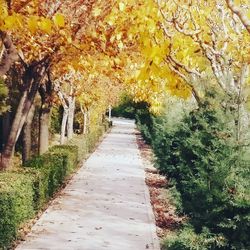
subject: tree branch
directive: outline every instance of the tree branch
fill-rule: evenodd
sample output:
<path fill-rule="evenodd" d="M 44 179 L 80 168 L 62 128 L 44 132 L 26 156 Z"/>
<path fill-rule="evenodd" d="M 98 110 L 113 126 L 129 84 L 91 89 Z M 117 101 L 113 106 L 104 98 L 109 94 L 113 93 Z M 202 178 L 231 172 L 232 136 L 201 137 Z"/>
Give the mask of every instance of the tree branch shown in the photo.
<path fill-rule="evenodd" d="M 199 106 L 202 102 L 201 101 L 201 99 L 198 93 L 193 85 L 194 84 L 191 84 L 188 78 L 183 73 L 178 70 L 178 68 L 175 68 L 177 67 L 171 64 L 171 60 L 169 57 L 165 60 L 168 64 L 168 65 L 173 72 L 174 72 L 185 81 L 188 86 L 190 87 L 192 94 L 196 101 Z"/>
<path fill-rule="evenodd" d="M 238 16 L 242 23 L 245 27 L 250 34 L 250 21 L 240 8 L 235 5 L 232 0 L 225 0 L 229 9 L 235 14 Z"/>
<path fill-rule="evenodd" d="M 11 38 L 10 37 L 6 32 L 0 31 L 0 39 L 1 39 L 3 44 L 4 50 L 0 59 L 0 76 L 3 75 L 5 75 L 8 71 L 13 63 L 14 62 L 18 60 L 18 56 L 17 51 L 15 47 L 12 42 Z"/>

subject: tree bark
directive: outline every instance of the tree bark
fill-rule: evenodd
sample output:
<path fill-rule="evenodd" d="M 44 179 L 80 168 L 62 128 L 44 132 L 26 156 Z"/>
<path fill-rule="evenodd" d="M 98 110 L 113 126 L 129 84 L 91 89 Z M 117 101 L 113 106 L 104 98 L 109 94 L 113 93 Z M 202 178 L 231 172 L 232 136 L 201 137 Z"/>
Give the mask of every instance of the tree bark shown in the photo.
<path fill-rule="evenodd" d="M 6 145 L 5 146 L 1 155 L 0 170 L 4 170 L 10 167 L 10 162 L 13 151 L 17 140 L 22 130 L 23 126 L 25 122 L 30 109 L 34 101 L 34 99 L 38 90 L 39 85 L 44 75 L 46 68 L 43 64 L 37 64 L 27 67 L 24 74 L 23 78 L 24 86 L 25 84 L 25 89 L 20 100 L 11 128 Z"/>
<path fill-rule="evenodd" d="M 84 118 L 83 129 L 83 134 L 87 134 L 87 113 L 86 110 L 83 114 Z"/>
<path fill-rule="evenodd" d="M 39 116 L 39 153 L 40 155 L 44 153 L 48 150 L 49 146 L 49 132 L 50 114 L 52 105 L 52 101 L 53 89 L 52 82 L 50 78 L 50 74 L 48 71 L 48 78 L 46 82 L 39 87 L 39 92 L 41 99 L 41 106 Z"/>
<path fill-rule="evenodd" d="M 108 112 L 108 119 L 110 123 L 112 119 L 112 109 L 111 105 L 109 105 Z"/>
<path fill-rule="evenodd" d="M 88 134 L 90 132 L 91 120 L 90 114 L 91 116 L 90 111 L 89 109 L 87 112 L 87 130 Z"/>
<path fill-rule="evenodd" d="M 61 129 L 60 142 L 61 145 L 65 143 L 65 138 L 66 128 L 69 112 L 68 107 L 64 107 L 63 114 L 63 116 L 61 125 Z"/>
<path fill-rule="evenodd" d="M 83 107 L 80 103 L 80 108 L 83 115 L 83 134 L 87 134 L 87 110 L 83 108 Z"/>
<path fill-rule="evenodd" d="M 20 126 L 22 126 L 21 121 L 23 116 L 26 111 L 27 113 L 27 108 L 24 108 L 28 106 L 27 100 L 28 92 L 29 91 L 25 91 L 22 96 L 17 109 L 14 120 L 11 127 L 10 133 L 9 135 L 6 143 L 1 156 L 0 170 L 3 170 L 8 168 L 10 163 L 10 161 L 14 147 L 16 142 L 19 129 Z"/>
<path fill-rule="evenodd" d="M 7 137 L 10 131 L 11 125 L 11 113 L 9 112 L 7 112 L 3 114 L 0 119 L 1 124 L 0 133 L 0 151 L 2 151 L 4 147 L 5 143 L 6 144 L 8 137 Z"/>
<path fill-rule="evenodd" d="M 34 116 L 35 110 L 35 106 L 33 103 L 32 105 L 29 112 L 27 116 L 27 119 L 24 125 L 23 130 L 23 135 L 22 142 L 23 140 L 22 158 L 22 162 L 24 163 L 31 158 L 32 140 L 32 124 Z"/>
<path fill-rule="evenodd" d="M 3 44 L 3 52 L 0 58 L 0 76 L 6 74 L 10 68 L 13 62 L 17 61 L 18 60 L 18 56 L 17 51 L 15 47 L 12 42 L 10 37 L 6 32 L 0 31 L 0 39 L 2 40 Z"/>
<path fill-rule="evenodd" d="M 232 0 L 226 0 L 227 5 L 230 10 L 235 14 L 238 16 L 242 23 L 245 27 L 247 30 L 249 34 L 250 32 L 250 21 L 246 14 L 243 11 L 240 7 L 236 6 L 236 4 L 234 4 Z"/>
<path fill-rule="evenodd" d="M 39 121 L 39 153 L 40 155 L 44 153 L 48 150 L 49 146 L 49 130 L 50 112 L 50 108 L 41 108 L 40 112 Z"/>
<path fill-rule="evenodd" d="M 67 128 L 67 139 L 70 140 L 73 136 L 73 127 L 74 121 L 75 105 L 75 98 L 76 97 L 72 96 L 68 99 L 69 103 L 68 115 Z"/>

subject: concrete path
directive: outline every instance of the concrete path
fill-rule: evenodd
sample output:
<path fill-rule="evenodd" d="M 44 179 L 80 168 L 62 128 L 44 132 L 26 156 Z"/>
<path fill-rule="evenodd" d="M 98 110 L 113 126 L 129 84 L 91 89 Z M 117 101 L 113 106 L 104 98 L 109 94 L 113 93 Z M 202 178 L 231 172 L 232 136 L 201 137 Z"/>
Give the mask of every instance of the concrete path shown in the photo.
<path fill-rule="evenodd" d="M 74 177 L 65 189 L 60 197 L 56 198 L 45 212 L 33 227 L 25 242 L 21 243 L 16 249 L 21 250 L 36 249 L 103 250 L 139 250 L 150 249 L 159 250 L 159 243 L 156 234 L 156 228 L 154 222 L 152 210 L 150 203 L 148 190 L 144 181 L 144 173 L 143 164 L 136 143 L 134 122 L 116 119 L 111 131 Z"/>

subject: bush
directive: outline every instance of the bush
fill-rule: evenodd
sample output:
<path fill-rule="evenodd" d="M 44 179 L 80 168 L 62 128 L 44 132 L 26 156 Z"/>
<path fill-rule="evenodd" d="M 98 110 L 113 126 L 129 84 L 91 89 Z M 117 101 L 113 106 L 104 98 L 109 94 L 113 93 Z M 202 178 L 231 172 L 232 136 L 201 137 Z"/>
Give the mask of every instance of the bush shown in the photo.
<path fill-rule="evenodd" d="M 219 249 L 225 246 L 226 244 L 226 239 L 221 235 L 215 235 L 211 234 L 208 230 L 205 230 L 199 234 L 196 233 L 190 225 L 186 225 L 185 227 L 176 234 L 169 234 L 165 239 L 162 245 L 162 249 L 165 250 L 200 250 L 215 249 Z"/>
<path fill-rule="evenodd" d="M 137 110 L 136 108 L 135 118 L 137 126 L 141 132 L 145 142 L 149 144 L 152 143 L 153 137 L 152 139 L 153 135 L 154 121 L 155 117 L 149 112 L 149 106 L 145 103 L 139 103 L 141 104 L 137 104 Z"/>
<path fill-rule="evenodd" d="M 221 110 L 216 110 L 209 102 L 205 102 L 199 109 L 193 111 L 178 124 L 171 128 L 167 127 L 164 119 L 157 119 L 152 116 L 147 122 L 139 122 L 144 137 L 152 144 L 156 157 L 156 163 L 161 172 L 173 181 L 181 197 L 183 212 L 188 215 L 196 233 L 200 235 L 206 227 L 213 235 L 222 235 L 226 238 L 227 244 L 224 249 L 248 249 L 250 246 L 249 234 L 250 228 L 250 205 L 249 184 L 249 159 L 245 159 L 249 153 L 237 146 L 233 138 L 233 131 L 231 117 Z"/>
<path fill-rule="evenodd" d="M 116 117 L 122 117 L 131 119 L 135 119 L 135 105 L 131 97 L 125 95 L 121 97 L 121 102 L 118 106 L 113 108 L 112 111 L 112 115 Z"/>
<path fill-rule="evenodd" d="M 22 223 L 33 217 L 36 212 L 40 209 L 63 183 L 65 179 L 74 169 L 77 165 L 77 147 L 73 146 L 56 146 L 51 148 L 48 152 L 41 156 L 36 157 L 26 163 L 25 169 L 19 173 L 0 173 L 0 248 L 8 247 L 12 241 L 17 237 L 17 232 Z"/>
<path fill-rule="evenodd" d="M 67 176 L 76 168 L 77 164 L 77 146 L 72 146 L 64 145 L 62 146 L 56 146 L 52 147 L 49 151 L 41 156 L 35 157 L 26 163 L 25 167 L 30 169 L 30 173 L 33 174 L 34 180 L 34 192 L 35 196 L 34 201 L 36 211 L 41 208 L 44 204 L 55 192 L 62 184 Z"/>
<path fill-rule="evenodd" d="M 69 143 L 69 145 L 77 145 L 78 153 L 78 161 L 82 161 L 82 160 L 86 159 L 86 158 L 90 152 L 92 152 L 101 136 L 112 126 L 112 123 L 106 120 L 102 125 L 96 126 L 87 134 L 85 135 L 78 135 L 73 138 Z"/>
<path fill-rule="evenodd" d="M 0 249 L 8 247 L 11 243 L 17 236 L 17 231 L 20 225 L 27 220 L 33 217 L 35 212 L 34 210 L 33 195 L 33 180 L 31 176 L 27 174 L 17 173 L 9 173 L 0 173 Z"/>

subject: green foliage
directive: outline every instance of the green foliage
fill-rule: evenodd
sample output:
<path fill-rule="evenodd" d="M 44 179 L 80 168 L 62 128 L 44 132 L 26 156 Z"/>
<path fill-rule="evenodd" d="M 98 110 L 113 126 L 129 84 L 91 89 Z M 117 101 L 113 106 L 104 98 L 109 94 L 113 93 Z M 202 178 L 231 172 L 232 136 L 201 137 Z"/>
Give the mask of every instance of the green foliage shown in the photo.
<path fill-rule="evenodd" d="M 8 97 L 8 89 L 3 80 L 0 77 L 0 115 L 8 110 L 9 107 L 8 106 L 6 102 L 6 101 Z"/>
<path fill-rule="evenodd" d="M 132 99 L 132 98 L 126 95 L 123 95 L 121 98 L 120 104 L 112 109 L 112 115 L 116 117 L 122 117 L 132 119 L 136 118 L 135 117 L 135 104 Z"/>
<path fill-rule="evenodd" d="M 34 215 L 33 190 L 33 180 L 31 176 L 27 174 L 19 173 L 7 173 L 2 172 L 0 175 L 0 248 L 8 247 L 11 243 L 17 236 L 17 231 L 20 225 L 28 219 L 29 219 Z"/>
<path fill-rule="evenodd" d="M 149 111 L 149 104 L 148 104 L 145 102 L 141 102 L 135 103 L 132 98 L 132 97 L 125 95 L 121 97 L 121 99 L 120 104 L 112 109 L 112 115 L 116 117 L 122 117 L 131 119 L 135 119 L 136 121 L 144 123 L 150 115 Z"/>
<path fill-rule="evenodd" d="M 17 237 L 17 232 L 21 225 L 27 220 L 33 217 L 35 213 L 41 208 L 62 184 L 67 176 L 71 173 L 77 165 L 77 147 L 73 146 L 57 146 L 50 149 L 49 152 L 41 156 L 33 158 L 32 160 L 28 161 L 24 171 L 20 173 L 0 173 L 0 248 L 8 247 L 12 241 Z"/>
<path fill-rule="evenodd" d="M 149 114 L 146 122 L 139 116 L 139 126 L 146 141 L 152 144 L 156 157 L 156 163 L 161 172 L 170 178 L 175 185 L 181 197 L 183 212 L 188 215 L 196 233 L 201 234 L 206 227 L 214 235 L 222 235 L 226 238 L 227 244 L 224 249 L 247 249 L 250 245 L 249 235 L 250 227 L 250 191 L 248 182 L 250 175 L 249 162 L 247 150 L 240 147 L 234 141 L 231 117 L 223 110 L 216 109 L 210 102 L 205 102 L 200 108 L 191 112 L 187 115 L 177 124 L 173 126 L 171 122 L 166 121 L 167 117 L 154 117 Z M 204 248 L 182 248 L 185 249 L 202 249 Z M 214 249 L 212 247 L 204 249 Z"/>
<path fill-rule="evenodd" d="M 151 114 L 150 114 L 148 105 L 145 103 L 140 103 L 140 106 L 139 103 L 135 114 L 136 123 L 140 130 L 145 141 L 150 144 L 152 142 L 152 138 L 151 138 L 153 131 L 154 116 Z"/>
<path fill-rule="evenodd" d="M 105 122 L 101 125 L 100 125 L 93 127 L 89 133 L 85 135 L 78 135 L 73 138 L 69 143 L 71 145 L 77 145 L 78 151 L 78 160 L 81 161 L 87 158 L 88 154 L 91 152 L 92 152 L 103 133 L 109 129 L 111 125 L 112 124 L 107 121 L 103 121 Z"/>
<path fill-rule="evenodd" d="M 61 125 L 62 115 L 63 111 L 61 107 L 55 106 L 53 108 L 52 106 L 51 112 L 50 127 L 50 131 L 52 134 L 56 133 L 60 133 Z"/>
<path fill-rule="evenodd" d="M 77 146 L 54 146 L 46 153 L 40 156 L 35 157 L 26 163 L 24 167 L 31 169 L 31 171 L 34 175 L 34 185 L 35 201 L 35 205 L 36 209 L 40 209 L 44 204 L 55 192 L 62 184 L 65 179 L 74 169 L 77 165 Z"/>
<path fill-rule="evenodd" d="M 205 230 L 199 234 L 196 233 L 190 225 L 186 225 L 185 227 L 176 234 L 168 235 L 165 239 L 163 243 L 162 248 L 164 250 L 200 250 L 215 249 L 219 249 L 225 246 L 226 245 L 226 241 L 223 235 L 214 235 L 210 233 L 207 229 L 203 229 Z"/>

